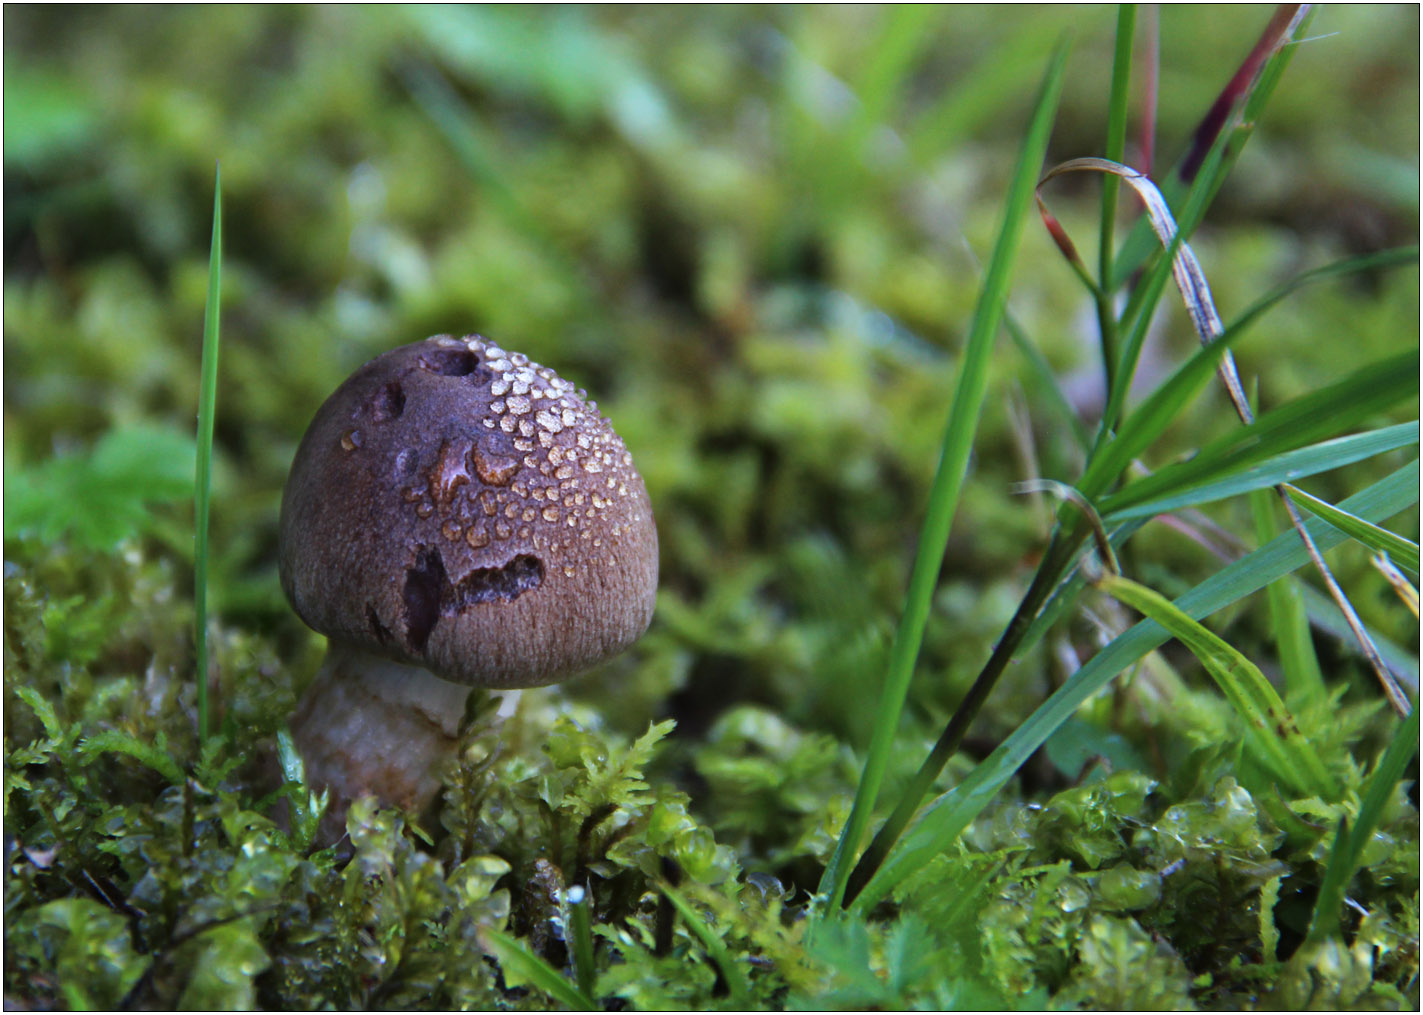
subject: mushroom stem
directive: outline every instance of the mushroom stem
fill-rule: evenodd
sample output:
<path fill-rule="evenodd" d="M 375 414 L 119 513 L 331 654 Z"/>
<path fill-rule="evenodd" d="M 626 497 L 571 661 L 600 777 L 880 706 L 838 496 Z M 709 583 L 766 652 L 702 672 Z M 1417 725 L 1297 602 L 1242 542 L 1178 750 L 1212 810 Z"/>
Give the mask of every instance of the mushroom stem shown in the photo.
<path fill-rule="evenodd" d="M 328 788 L 332 798 L 322 825 L 322 838 L 330 843 L 343 833 L 348 803 L 363 795 L 375 795 L 381 802 L 417 815 L 433 800 L 441 785 L 441 763 L 454 755 L 469 687 L 450 683 L 422 668 L 370 655 L 333 640 L 323 665 L 301 699 L 290 723 L 295 743 L 304 763 L 308 782 L 315 789 Z"/>

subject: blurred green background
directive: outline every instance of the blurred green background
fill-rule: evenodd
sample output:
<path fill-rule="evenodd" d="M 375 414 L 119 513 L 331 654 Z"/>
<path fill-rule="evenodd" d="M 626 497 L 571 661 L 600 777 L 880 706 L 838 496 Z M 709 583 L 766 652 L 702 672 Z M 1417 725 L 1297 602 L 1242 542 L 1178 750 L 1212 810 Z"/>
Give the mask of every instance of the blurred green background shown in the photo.
<path fill-rule="evenodd" d="M 215 161 L 221 159 L 225 207 L 222 344 L 213 525 L 213 605 L 223 624 L 271 641 L 278 659 L 310 659 L 311 637 L 285 607 L 275 576 L 276 521 L 281 488 L 298 439 L 320 403 L 354 367 L 383 350 L 439 332 L 480 332 L 557 370 L 596 397 L 637 458 L 660 521 L 663 586 L 655 628 L 633 654 L 570 689 L 630 730 L 670 713 L 693 735 L 733 702 L 766 704 L 792 722 L 861 742 L 876 698 L 871 687 L 900 604 L 962 340 L 1027 112 L 1049 49 L 1065 29 L 1076 33 L 1051 161 L 1102 151 L 1114 8 L 620 7 L 6 7 L 4 11 L 4 441 L 8 536 L 107 546 L 122 536 L 186 569 L 191 555 L 189 486 Z M 1417 6 L 1326 6 L 1195 243 L 1226 319 L 1290 275 L 1339 257 L 1418 239 L 1419 13 Z M 928 732 L 954 704 L 1015 604 L 1045 530 L 1042 506 L 1007 491 L 1025 477 L 1075 477 L 1075 445 L 1051 422 L 1022 358 L 1005 339 L 929 636 L 913 717 Z M 1407 271 L 1309 289 L 1280 307 L 1237 353 L 1266 407 L 1325 383 L 1342 368 L 1418 342 L 1418 274 Z M 1162 7 L 1156 166 L 1170 165 L 1269 17 L 1269 7 Z M 1029 224 L 1009 306 L 1089 420 L 1098 388 L 1091 304 L 1037 222 Z M 1090 258 L 1099 184 L 1085 177 L 1054 184 L 1049 201 Z M 1168 533 L 1146 542 L 1163 592 L 1211 566 L 1201 547 Z M 1215 393 L 1151 462 L 1168 461 L 1235 423 Z M 1160 374 L 1192 347 L 1190 327 L 1173 303 L 1144 368 Z M 1052 660 L 1021 668 L 998 694 L 1040 699 Z M 1360 608 L 1398 638 L 1397 612 L 1383 595 Z M 130 509 L 141 499 L 172 502 L 153 517 Z M 108 474 L 117 493 L 84 485 L 89 472 Z M 1008 699 L 1005 723 L 1027 711 Z"/>

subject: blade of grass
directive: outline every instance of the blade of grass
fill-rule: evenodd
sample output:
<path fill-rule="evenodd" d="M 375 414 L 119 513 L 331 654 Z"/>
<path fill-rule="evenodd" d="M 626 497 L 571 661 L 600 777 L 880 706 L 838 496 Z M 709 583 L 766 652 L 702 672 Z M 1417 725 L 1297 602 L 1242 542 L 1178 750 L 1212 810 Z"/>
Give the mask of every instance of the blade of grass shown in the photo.
<path fill-rule="evenodd" d="M 1024 221 L 1046 149 L 1061 87 L 1068 43 L 1059 42 L 1045 75 L 1035 110 L 1008 192 L 1003 218 L 974 315 L 947 424 L 939 465 L 934 479 L 908 591 L 877 710 L 873 734 L 851 813 L 819 887 L 828 912 L 835 911 L 844 895 L 852 863 L 876 801 L 894 743 L 900 717 L 920 647 L 987 385 L 987 370 L 992 347 L 1004 313 L 1009 282 Z"/>
<path fill-rule="evenodd" d="M 495 953 L 507 976 L 512 972 L 514 978 L 533 985 L 567 1008 L 576 1011 L 599 1011 L 596 1001 L 570 982 L 555 969 L 516 938 L 490 927 L 479 928 L 478 934 L 488 950 Z"/>
<path fill-rule="evenodd" d="M 207 615 L 207 590 L 209 555 L 209 525 L 213 444 L 218 365 L 221 276 L 221 180 L 219 163 L 215 172 L 213 216 L 208 280 L 200 368 L 201 384 L 197 426 L 198 430 L 195 495 L 195 641 L 199 745 L 205 743 L 209 727 Z"/>
<path fill-rule="evenodd" d="M 1372 363 L 1333 385 L 1306 394 L 1262 415 L 1258 420 L 1212 441 L 1191 459 L 1166 466 L 1099 500 L 1098 508 L 1104 516 L 1114 516 L 1131 507 L 1201 483 L 1232 475 L 1272 457 L 1336 434 L 1416 393 L 1416 353 L 1406 353 Z M 1095 488 L 1084 480 L 1079 486 L 1090 498 Z"/>
<path fill-rule="evenodd" d="M 659 882 L 659 888 L 691 931 L 701 942 L 721 972 L 736 1009 L 748 1012 L 751 1008 L 750 988 L 743 972 L 727 949 L 723 941 L 716 935 L 697 911 L 678 892 L 665 882 Z"/>
<path fill-rule="evenodd" d="M 1214 197 L 1242 151 L 1291 58 L 1294 49 L 1286 42 L 1301 31 L 1312 15 L 1307 8 L 1283 18 L 1278 12 L 1245 62 L 1250 63 L 1259 52 L 1271 52 L 1261 74 L 1236 76 L 1224 95 L 1243 82 L 1247 85 L 1243 111 L 1230 134 L 1215 133 L 1199 169 L 1185 175 L 1180 171 L 1168 174 L 1162 188 L 1164 201 L 1171 207 L 1181 206 L 1179 237 L 1188 238 L 1203 218 Z M 1119 330 L 1130 323 L 1129 338 L 1123 346 L 1123 376 L 1131 376 L 1164 282 L 1163 268 L 1174 255 L 1174 241 L 1143 284 L 1135 287 L 1119 320 Z M 1141 267 L 1151 253 L 1156 239 L 1150 219 L 1142 218 L 1128 236 L 1119 253 L 1112 290 Z M 1125 385 L 1110 393 L 1104 415 L 1104 431 L 1118 420 L 1127 390 Z M 1199 141 L 1211 135 L 1198 129 L 1196 136 Z"/>
<path fill-rule="evenodd" d="M 1217 479 L 1192 485 L 1183 491 L 1111 512 L 1105 518 L 1110 522 L 1152 516 L 1273 487 L 1280 483 L 1329 471 L 1390 451 L 1417 445 L 1419 441 L 1419 424 L 1415 421 L 1319 442 L 1300 449 L 1284 452 Z"/>
<path fill-rule="evenodd" d="M 1152 227 L 1171 259 L 1172 273 L 1202 345 L 1215 346 L 1224 329 L 1213 302 L 1207 280 L 1190 246 L 1182 239 L 1184 231 L 1178 230 L 1164 199 L 1153 183 L 1134 170 L 1100 159 L 1077 159 L 1059 166 L 1045 177 L 1044 183 L 1060 172 L 1083 169 L 1101 171 L 1119 176 L 1133 187 L 1146 204 Z M 1299 531 L 1316 568 L 1350 625 L 1391 704 L 1401 714 L 1407 714 L 1409 703 L 1379 655 L 1367 630 L 1303 526 L 1303 518 L 1283 487 L 1276 487 L 1277 492 L 1293 525 Z M 1228 350 L 1221 350 L 1218 373 L 1242 423 L 1254 423 L 1254 414 L 1241 384 L 1232 356 Z M 1117 416 L 1113 410 L 1103 417 L 1107 426 Z"/>
<path fill-rule="evenodd" d="M 1393 563 L 1385 553 L 1377 553 L 1371 557 L 1370 563 L 1388 582 L 1396 594 L 1418 621 L 1420 615 L 1420 597 L 1418 591 L 1411 582 Z"/>
<path fill-rule="evenodd" d="M 1409 716 L 1402 720 L 1370 779 L 1352 827 L 1342 817 L 1319 892 L 1306 938 L 1306 943 L 1317 943 L 1339 933 L 1339 917 L 1348 884 L 1358 867 L 1363 850 L 1381 821 L 1390 796 L 1408 764 L 1418 750 L 1421 717 L 1415 708 Z"/>
<path fill-rule="evenodd" d="M 920 819 L 871 877 L 850 906 L 863 914 L 930 859 L 949 847 L 1030 756 L 1083 704 L 1120 673 L 1166 641 L 1170 634 L 1153 620 L 1142 620 L 1102 649 L 1026 720 L 958 785 L 935 800 L 921 812 Z M 1226 567 L 1174 601 L 1186 615 L 1198 620 L 1251 594 L 1305 564 L 1309 558 L 1297 532 L 1291 531 Z M 1419 465 L 1415 461 L 1341 503 L 1346 510 L 1372 521 L 1383 521 L 1419 501 Z M 1320 547 L 1333 547 L 1345 537 L 1317 519 L 1307 523 Z"/>
<path fill-rule="evenodd" d="M 1118 575 L 1103 575 L 1097 584 L 1107 593 L 1161 625 L 1197 657 L 1247 727 L 1250 740 L 1260 761 L 1282 782 L 1298 795 L 1317 795 L 1327 801 L 1338 800 L 1340 789 L 1276 692 L 1257 667 L 1240 652 L 1150 588 Z"/>
<path fill-rule="evenodd" d="M 1356 517 L 1291 485 L 1285 485 L 1291 497 L 1311 513 L 1319 517 L 1376 552 L 1383 552 L 1416 574 L 1419 573 L 1419 544 Z"/>
<path fill-rule="evenodd" d="M 1115 312 L 1112 303 L 1112 291 L 1109 286 L 1113 261 L 1117 202 L 1119 186 L 1116 177 L 1108 176 L 1103 181 L 1098 257 L 1099 263 L 1096 303 L 1106 390 L 1111 391 L 1116 383 L 1115 370 L 1118 359 Z M 1124 160 L 1130 78 L 1135 30 L 1136 4 L 1120 4 L 1118 10 L 1112 80 L 1109 98 L 1106 141 L 1103 154 L 1106 159 L 1119 164 Z"/>
<path fill-rule="evenodd" d="M 1251 91 L 1269 58 L 1286 42 L 1302 12 L 1302 5 L 1279 5 L 1262 34 L 1230 80 L 1214 102 L 1197 128 L 1190 147 L 1178 168 L 1179 175 L 1185 180 L 1192 180 L 1205 160 L 1206 154 L 1222 134 L 1231 113 Z"/>
<path fill-rule="evenodd" d="M 590 893 L 585 885 L 574 885 L 569 890 L 569 904 L 575 974 L 578 987 L 587 997 L 596 997 L 596 978 L 590 920 Z"/>

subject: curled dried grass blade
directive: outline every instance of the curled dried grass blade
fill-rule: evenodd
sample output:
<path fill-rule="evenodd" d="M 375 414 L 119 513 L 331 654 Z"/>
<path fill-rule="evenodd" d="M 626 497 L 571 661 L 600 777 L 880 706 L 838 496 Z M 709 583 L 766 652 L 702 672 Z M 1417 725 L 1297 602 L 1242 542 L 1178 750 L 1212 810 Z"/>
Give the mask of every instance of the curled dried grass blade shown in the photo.
<path fill-rule="evenodd" d="M 1044 176 L 1039 185 L 1039 206 L 1044 216 L 1048 214 L 1041 197 L 1041 187 L 1057 176 L 1076 171 L 1095 171 L 1117 176 L 1134 189 L 1144 206 L 1153 229 L 1163 246 L 1170 252 L 1178 232 L 1175 218 L 1160 191 L 1146 175 L 1135 169 L 1107 159 L 1092 157 L 1085 157 L 1067 161 L 1055 167 Z M 1196 330 L 1203 344 L 1210 344 L 1224 332 L 1224 326 L 1215 308 L 1208 282 L 1197 258 L 1187 243 L 1179 242 L 1172 256 L 1172 274 Z M 1219 371 L 1238 412 L 1249 412 L 1248 403 L 1230 354 L 1227 350 L 1222 356 Z"/>
<path fill-rule="evenodd" d="M 1098 510 L 1085 495 L 1074 487 L 1053 479 L 1032 479 L 1016 484 L 1012 493 L 1033 493 L 1046 492 L 1075 506 L 1090 526 L 1097 552 L 1105 567 L 1113 574 L 1119 574 L 1121 569 Z"/>

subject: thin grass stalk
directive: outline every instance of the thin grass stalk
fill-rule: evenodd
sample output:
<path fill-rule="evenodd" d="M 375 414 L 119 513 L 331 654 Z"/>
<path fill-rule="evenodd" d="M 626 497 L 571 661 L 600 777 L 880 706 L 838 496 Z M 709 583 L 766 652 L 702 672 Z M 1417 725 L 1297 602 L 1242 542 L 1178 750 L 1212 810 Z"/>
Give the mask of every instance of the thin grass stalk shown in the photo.
<path fill-rule="evenodd" d="M 1034 184 L 1045 154 L 1060 92 L 1067 49 L 1065 40 L 1057 45 L 1043 80 L 1035 112 L 1010 185 L 1004 213 L 967 342 L 908 591 L 877 710 L 874 730 L 850 815 L 819 889 L 827 897 L 826 912 L 835 913 L 844 894 L 851 862 L 870 819 L 888 763 L 926 625 L 987 384 L 987 370 L 994 341 L 1005 310 L 1008 283 Z"/>
<path fill-rule="evenodd" d="M 1156 135 L 1156 118 L 1159 87 L 1160 52 L 1158 4 L 1152 3 L 1146 5 L 1143 19 L 1145 52 L 1141 63 L 1141 113 L 1138 168 L 1149 176 L 1153 173 Z"/>
<path fill-rule="evenodd" d="M 1172 259 L 1173 273 L 1203 347 L 1215 346 L 1224 333 L 1224 327 L 1215 308 L 1207 280 L 1188 244 L 1183 241 L 1162 200 L 1153 222 L 1165 246 L 1178 248 Z M 1304 520 L 1282 483 L 1275 488 L 1315 567 L 1352 630 L 1393 708 L 1401 715 L 1407 715 L 1411 706 L 1380 656 L 1360 618 L 1330 570 L 1304 524 Z M 1218 373 L 1241 422 L 1249 426 L 1255 417 L 1244 392 L 1232 355 L 1222 349 Z M 1133 171 L 1122 168 L 1107 171 L 1112 175 L 1122 174 L 1154 208 L 1150 196 L 1156 189 Z M 1092 160 L 1078 160 L 1085 165 Z"/>
<path fill-rule="evenodd" d="M 597 994 L 593 944 L 591 932 L 591 893 L 587 885 L 578 885 L 569 891 L 569 904 L 572 946 L 576 982 L 579 989 L 586 997 L 596 998 Z"/>
<path fill-rule="evenodd" d="M 1273 583 L 1267 589 L 1270 624 L 1282 670 L 1286 702 L 1298 711 L 1309 709 L 1323 702 L 1326 694 L 1326 686 L 1310 637 L 1307 617 L 1299 589 L 1293 578 Z M 1252 492 L 1249 498 L 1258 545 L 1264 545 L 1278 533 L 1270 511 L 1269 494 L 1263 490 Z"/>
<path fill-rule="evenodd" d="M 1396 560 L 1413 573 L 1418 574 L 1421 566 L 1419 544 L 1379 526 L 1373 525 L 1339 510 L 1329 502 L 1313 496 L 1289 483 L 1286 488 L 1294 501 L 1312 514 L 1321 517 L 1373 551 L 1387 555 Z"/>
<path fill-rule="evenodd" d="M 1130 327 L 1128 338 L 1122 347 L 1118 376 L 1130 379 L 1133 375 L 1154 314 L 1164 291 L 1167 277 L 1175 272 L 1178 252 L 1202 220 L 1208 205 L 1208 189 L 1204 183 L 1189 190 L 1184 209 L 1176 219 L 1174 233 L 1169 240 L 1161 240 L 1163 248 L 1159 260 L 1148 275 L 1146 281 L 1133 290 L 1119 319 L 1119 327 Z M 1128 380 L 1108 393 L 1108 402 L 1103 414 L 1100 436 L 1115 428 L 1123 412 L 1130 384 Z M 1205 171 L 1199 179 L 1212 179 L 1219 170 L 1223 157 L 1223 148 L 1215 148 L 1208 154 Z"/>
<path fill-rule="evenodd" d="M 1117 347 L 1116 323 L 1110 279 L 1113 261 L 1117 202 L 1119 187 L 1114 179 L 1104 180 L 1098 252 L 1098 285 L 1095 299 L 1105 380 L 1105 390 L 1110 392 L 1116 382 Z M 1104 157 L 1115 162 L 1124 162 L 1127 115 L 1136 12 L 1136 4 L 1120 4 L 1118 11 L 1112 81 L 1108 110 L 1108 120 Z"/>
<path fill-rule="evenodd" d="M 707 952 L 721 972 L 731 999 L 737 1010 L 749 1011 L 751 1007 L 751 996 L 749 984 L 741 967 L 724 942 L 695 908 L 677 891 L 663 881 L 658 885 L 663 894 L 671 903 L 691 933 L 701 941 Z"/>
<path fill-rule="evenodd" d="M 594 999 L 568 980 L 528 946 L 511 934 L 487 926 L 479 928 L 478 933 L 481 945 L 496 956 L 507 977 L 512 973 L 521 981 L 533 985 L 567 1008 L 574 1011 L 599 1011 Z"/>
<path fill-rule="evenodd" d="M 1301 20 L 1308 12 L 1308 5 L 1284 4 L 1278 6 L 1254 46 L 1198 125 L 1191 147 L 1177 170 L 1182 180 L 1191 181 L 1202 164 L 1206 151 L 1215 146 L 1242 97 L 1248 97 L 1255 88 L 1269 63 L 1297 29 Z"/>
<path fill-rule="evenodd" d="M 1038 613 L 1068 571 L 1088 531 L 1083 524 L 1066 537 L 1060 528 L 1052 539 L 1030 587 L 985 665 L 888 818 L 877 832 L 849 877 L 844 896 L 844 906 L 850 906 L 878 870 L 908 825 L 939 774 L 956 751 L 984 703 L 1031 628 Z"/>
<path fill-rule="evenodd" d="M 195 485 L 195 538 L 194 555 L 195 643 L 199 745 L 205 745 L 209 727 L 207 610 L 211 473 L 219 349 L 219 323 L 221 276 L 221 189 L 219 163 L 215 171 L 213 218 L 200 371 L 201 379 Z"/>

